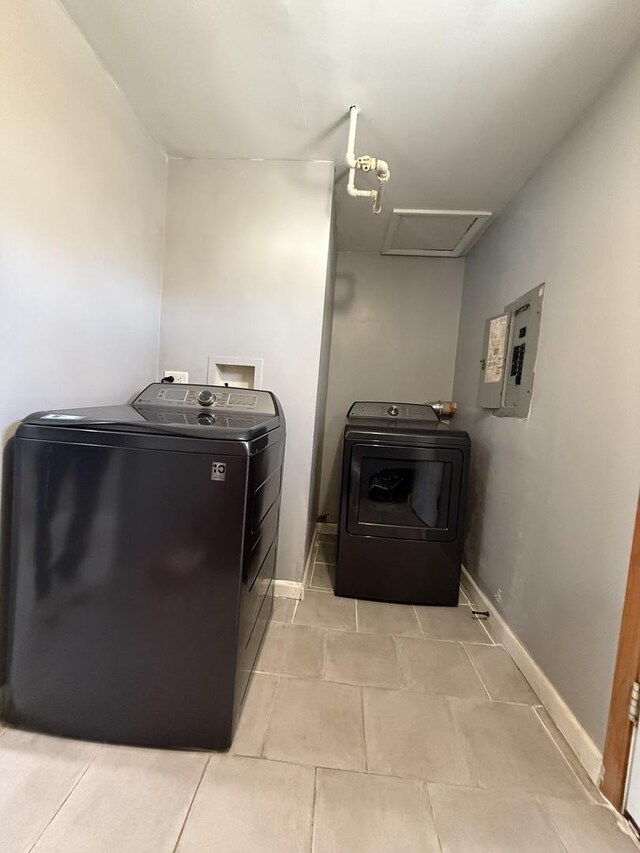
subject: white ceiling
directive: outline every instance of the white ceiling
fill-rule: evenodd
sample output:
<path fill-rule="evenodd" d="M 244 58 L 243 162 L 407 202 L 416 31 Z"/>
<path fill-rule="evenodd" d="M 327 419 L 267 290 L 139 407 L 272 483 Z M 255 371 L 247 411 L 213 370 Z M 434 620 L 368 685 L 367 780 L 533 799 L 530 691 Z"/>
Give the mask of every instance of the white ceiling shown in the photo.
<path fill-rule="evenodd" d="M 372 216 L 368 200 L 346 198 L 344 177 L 337 181 L 339 247 L 359 251 L 380 251 L 390 208 L 464 208 L 500 211 L 613 74 L 640 34 L 640 0 L 305 0 L 61 0 L 151 133 L 171 155 L 186 157 L 344 160 L 348 108 L 352 102 L 361 106 L 356 152 L 386 158 L 392 171 L 382 216 Z"/>

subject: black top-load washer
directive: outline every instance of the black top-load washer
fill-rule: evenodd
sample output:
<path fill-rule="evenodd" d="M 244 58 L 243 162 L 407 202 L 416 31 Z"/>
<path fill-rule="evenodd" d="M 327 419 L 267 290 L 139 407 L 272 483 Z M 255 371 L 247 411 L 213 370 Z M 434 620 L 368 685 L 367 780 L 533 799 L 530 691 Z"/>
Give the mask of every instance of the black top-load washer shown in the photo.
<path fill-rule="evenodd" d="M 23 420 L 16 434 L 11 553 L 8 676 L 5 717 L 15 724 L 60 735 L 131 744 L 224 749 L 231 744 L 236 718 L 271 614 L 285 431 L 284 416 L 277 400 L 271 392 L 190 385 L 151 384 L 130 405 L 37 413 Z"/>
<path fill-rule="evenodd" d="M 355 402 L 349 411 L 344 432 L 341 503 L 335 591 L 337 595 L 384 601 L 439 605 L 456 605 L 458 601 L 470 448 L 470 439 L 466 432 L 452 429 L 441 421 L 432 406 L 412 403 Z"/>

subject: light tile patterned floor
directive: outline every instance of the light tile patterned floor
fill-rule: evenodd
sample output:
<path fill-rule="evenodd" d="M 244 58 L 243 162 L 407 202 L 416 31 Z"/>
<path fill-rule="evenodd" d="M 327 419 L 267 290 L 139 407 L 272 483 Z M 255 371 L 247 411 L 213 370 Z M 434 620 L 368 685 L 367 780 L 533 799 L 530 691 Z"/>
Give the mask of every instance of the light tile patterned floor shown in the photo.
<path fill-rule="evenodd" d="M 0 732 L 0 853 L 343 853 L 638 853 L 635 843 L 623 833 L 530 688 L 502 647 L 494 645 L 484 623 L 474 620 L 465 597 L 458 608 L 425 608 L 337 599 L 332 595 L 334 543 L 328 538 L 320 544 L 304 602 L 279 599 L 230 754 L 149 750 L 79 743 L 8 729 Z"/>

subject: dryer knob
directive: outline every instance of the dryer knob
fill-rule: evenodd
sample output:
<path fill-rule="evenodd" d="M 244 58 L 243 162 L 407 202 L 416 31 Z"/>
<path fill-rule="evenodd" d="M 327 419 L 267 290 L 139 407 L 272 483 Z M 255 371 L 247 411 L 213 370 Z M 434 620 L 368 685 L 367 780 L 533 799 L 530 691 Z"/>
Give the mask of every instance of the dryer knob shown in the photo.
<path fill-rule="evenodd" d="M 399 408 L 397 406 L 393 405 L 389 407 L 387 411 L 389 415 L 394 417 L 398 416 L 399 412 Z"/>
<path fill-rule="evenodd" d="M 216 398 L 215 394 L 211 391 L 206 389 L 201 391 L 198 395 L 198 401 L 200 405 L 205 406 L 210 406 L 215 402 Z"/>

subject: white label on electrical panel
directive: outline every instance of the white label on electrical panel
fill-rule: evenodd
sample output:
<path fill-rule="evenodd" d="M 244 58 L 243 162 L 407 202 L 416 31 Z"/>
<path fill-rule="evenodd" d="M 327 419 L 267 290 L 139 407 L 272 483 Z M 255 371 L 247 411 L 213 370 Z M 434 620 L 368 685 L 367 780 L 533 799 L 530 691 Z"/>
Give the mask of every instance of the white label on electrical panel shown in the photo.
<path fill-rule="evenodd" d="M 66 420 L 73 421 L 85 419 L 85 416 L 74 415 L 60 414 L 50 413 L 52 414 L 43 415 L 41 419 L 62 420 Z"/>
<path fill-rule="evenodd" d="M 226 463 L 218 462 L 213 462 L 211 470 L 211 480 L 218 481 L 222 481 L 226 480 L 226 473 L 227 467 Z"/>
<path fill-rule="evenodd" d="M 504 314 L 491 320 L 490 324 L 484 383 L 494 383 L 502 381 L 504 367 L 507 333 L 507 327 L 508 315 Z"/>

